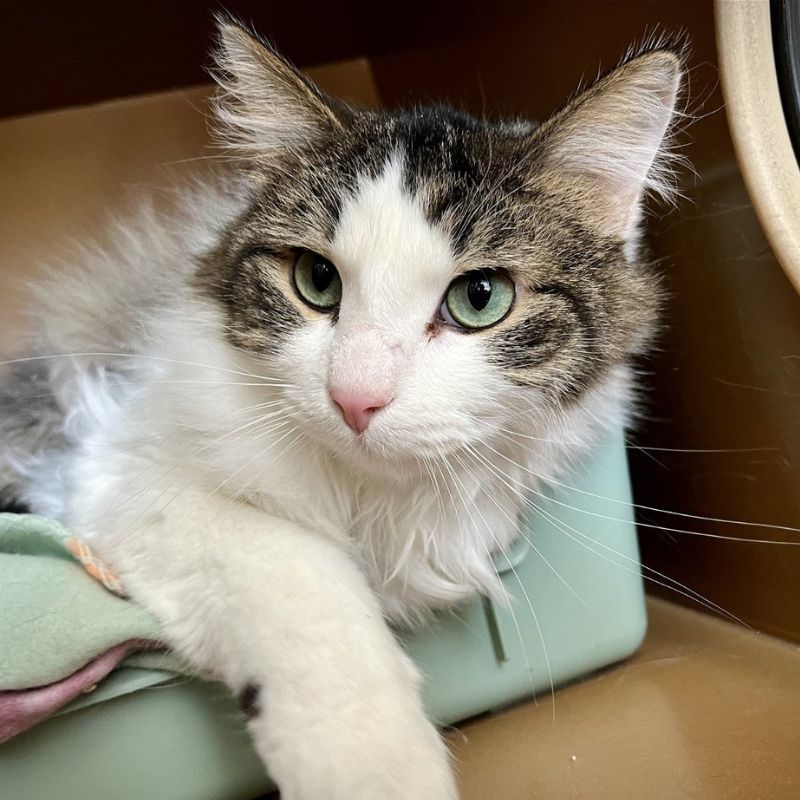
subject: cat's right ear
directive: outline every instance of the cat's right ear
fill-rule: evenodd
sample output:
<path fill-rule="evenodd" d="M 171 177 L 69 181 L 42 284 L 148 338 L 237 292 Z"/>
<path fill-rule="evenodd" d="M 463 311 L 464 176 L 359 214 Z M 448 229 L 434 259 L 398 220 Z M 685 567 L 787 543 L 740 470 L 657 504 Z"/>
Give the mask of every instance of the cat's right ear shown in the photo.
<path fill-rule="evenodd" d="M 218 33 L 218 46 L 214 54 L 214 76 L 219 88 L 214 100 L 214 111 L 221 125 L 220 137 L 226 145 L 253 155 L 269 155 L 270 151 L 299 146 L 319 139 L 342 125 L 328 99 L 306 78 L 272 48 L 231 17 L 217 17 Z"/>
<path fill-rule="evenodd" d="M 551 181 L 565 182 L 585 198 L 587 209 L 608 233 L 627 239 L 635 234 L 639 221 L 642 196 L 649 192 L 669 199 L 673 193 L 673 164 L 678 160 L 669 149 L 669 133 L 677 116 L 676 105 L 684 74 L 685 45 L 679 39 L 672 47 L 656 39 L 651 49 L 643 51 L 595 83 L 542 125 L 534 135 L 540 143 L 543 168 Z"/>

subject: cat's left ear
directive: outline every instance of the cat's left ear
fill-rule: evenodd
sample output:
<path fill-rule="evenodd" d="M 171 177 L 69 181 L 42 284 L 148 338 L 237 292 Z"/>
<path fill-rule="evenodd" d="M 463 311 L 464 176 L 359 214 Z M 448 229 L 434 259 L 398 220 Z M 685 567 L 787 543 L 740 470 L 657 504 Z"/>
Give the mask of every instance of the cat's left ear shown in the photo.
<path fill-rule="evenodd" d="M 590 87 L 544 124 L 535 134 L 541 145 L 545 173 L 581 192 L 590 204 L 601 226 L 612 235 L 627 238 L 634 234 L 639 221 L 641 199 L 646 192 L 668 197 L 672 194 L 672 170 L 665 142 L 676 112 L 676 104 L 683 74 L 683 58 L 680 52 L 665 49 L 647 52 L 628 61 Z"/>
<path fill-rule="evenodd" d="M 331 101 L 309 80 L 273 49 L 232 18 L 218 17 L 218 47 L 214 54 L 215 62 L 214 76 L 219 86 L 213 108 L 223 128 L 222 135 L 225 143 L 249 153 L 267 155 L 272 151 L 315 142 L 340 127 L 341 123 Z"/>

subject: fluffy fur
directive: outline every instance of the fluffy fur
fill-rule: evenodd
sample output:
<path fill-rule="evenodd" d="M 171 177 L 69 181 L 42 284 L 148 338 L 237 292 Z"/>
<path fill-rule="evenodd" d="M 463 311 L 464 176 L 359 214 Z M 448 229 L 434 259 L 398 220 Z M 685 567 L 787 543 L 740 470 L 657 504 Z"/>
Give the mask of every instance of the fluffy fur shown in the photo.
<path fill-rule="evenodd" d="M 681 68 L 679 55 L 663 47 L 634 56 L 544 124 L 490 123 L 443 108 L 377 114 L 345 107 L 327 98 L 271 50 L 235 24 L 221 24 L 218 114 L 228 141 L 244 158 L 238 176 L 201 187 L 167 220 L 148 212 L 120 231 L 115 252 L 86 253 L 80 272 L 57 278 L 40 291 L 43 358 L 18 363 L 0 393 L 0 496 L 62 519 L 87 539 L 121 575 L 130 592 L 161 619 L 167 640 L 190 662 L 219 676 L 246 699 L 254 741 L 287 798 L 455 798 L 442 744 L 421 711 L 416 673 L 382 621 L 409 622 L 478 592 L 502 596 L 490 557 L 515 539 L 521 496 L 574 461 L 606 426 L 626 421 L 631 393 L 630 361 L 649 341 L 658 298 L 652 277 L 635 256 L 642 194 L 665 190 L 669 164 L 659 156 L 673 115 Z M 439 311 L 448 286 L 456 276 L 474 269 L 504 270 L 514 281 L 517 300 L 505 320 L 477 333 L 458 330 Z M 301 248 L 320 253 L 337 266 L 344 289 L 340 307 L 325 314 L 301 301 L 292 282 L 292 264 Z M 347 427 L 329 395 L 329 388 L 391 397 L 360 437 Z"/>

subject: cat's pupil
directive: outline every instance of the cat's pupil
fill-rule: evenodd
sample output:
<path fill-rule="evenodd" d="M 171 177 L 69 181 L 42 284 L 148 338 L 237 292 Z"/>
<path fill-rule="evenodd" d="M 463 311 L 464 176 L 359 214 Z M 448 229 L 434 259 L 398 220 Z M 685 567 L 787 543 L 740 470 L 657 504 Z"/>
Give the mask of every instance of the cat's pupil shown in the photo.
<path fill-rule="evenodd" d="M 467 291 L 468 298 L 472 306 L 479 311 L 483 310 L 487 305 L 491 297 L 492 289 L 491 283 L 485 275 L 481 275 L 475 277 L 470 280 Z"/>
<path fill-rule="evenodd" d="M 330 285 L 333 279 L 335 273 L 335 269 L 331 263 L 318 257 L 314 262 L 311 272 L 311 279 L 315 289 L 319 292 L 324 292 Z"/>

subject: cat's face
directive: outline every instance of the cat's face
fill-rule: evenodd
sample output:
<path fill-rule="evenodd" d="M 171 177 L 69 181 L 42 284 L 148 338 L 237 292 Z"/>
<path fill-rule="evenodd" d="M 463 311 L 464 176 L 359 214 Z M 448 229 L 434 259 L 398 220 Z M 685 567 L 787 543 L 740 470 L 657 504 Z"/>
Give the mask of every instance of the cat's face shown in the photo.
<path fill-rule="evenodd" d="M 224 305 L 232 344 L 258 356 L 280 382 L 297 423 L 317 440 L 349 459 L 373 465 L 432 457 L 510 433 L 523 415 L 539 414 L 555 420 L 615 367 L 641 349 L 652 327 L 657 292 L 651 275 L 635 260 L 635 240 L 641 196 L 650 181 L 659 189 L 656 158 L 672 115 L 679 75 L 679 59 L 663 50 L 640 56 L 585 93 L 545 125 L 491 124 L 442 108 L 382 114 L 352 111 L 327 100 L 275 56 L 237 28 L 223 29 L 222 65 L 227 71 L 227 94 L 219 113 L 249 150 L 252 193 L 248 209 L 230 228 L 202 271 L 200 285 Z"/>

